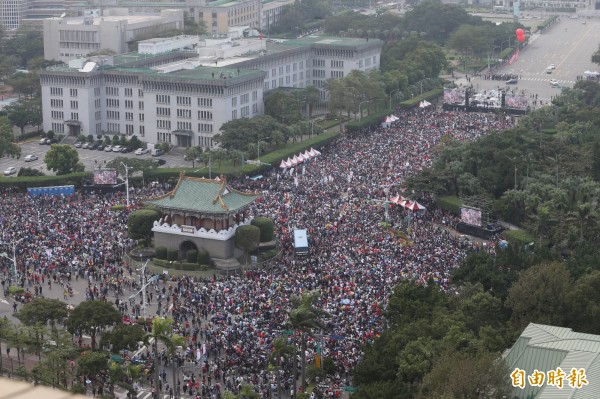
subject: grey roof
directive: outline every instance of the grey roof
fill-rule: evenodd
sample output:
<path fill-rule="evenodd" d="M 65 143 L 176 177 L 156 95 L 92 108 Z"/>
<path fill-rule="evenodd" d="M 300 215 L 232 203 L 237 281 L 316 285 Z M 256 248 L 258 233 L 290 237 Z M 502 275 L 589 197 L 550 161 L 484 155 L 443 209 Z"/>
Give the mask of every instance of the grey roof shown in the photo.
<path fill-rule="evenodd" d="M 503 354 L 511 372 L 516 368 L 522 369 L 529 375 L 535 370 L 546 372 L 560 367 L 567 376 L 574 369 L 585 369 L 588 384 L 579 389 L 571 388 L 565 378 L 563 390 L 545 383 L 542 387 L 533 387 L 527 382 L 525 389 L 514 388 L 512 397 L 522 399 L 552 399 L 565 398 L 588 399 L 600 398 L 600 335 L 578 333 L 568 328 L 530 323 L 512 347 Z"/>

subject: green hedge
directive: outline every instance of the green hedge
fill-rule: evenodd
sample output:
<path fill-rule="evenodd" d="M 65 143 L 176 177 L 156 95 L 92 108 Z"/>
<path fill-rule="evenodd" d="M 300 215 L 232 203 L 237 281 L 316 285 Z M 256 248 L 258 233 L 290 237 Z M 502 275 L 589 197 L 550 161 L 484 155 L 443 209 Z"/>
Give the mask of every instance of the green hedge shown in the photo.
<path fill-rule="evenodd" d="M 212 171 L 212 178 L 219 175 L 232 176 L 236 176 L 240 174 L 249 175 L 256 175 L 272 166 L 278 166 L 281 160 L 287 158 L 311 148 L 320 149 L 330 142 L 336 139 L 341 134 L 337 131 L 333 132 L 327 132 L 313 136 L 306 140 L 288 144 L 284 147 L 260 156 L 260 161 L 267 165 L 256 165 L 246 164 L 242 168 L 224 165 L 220 169 L 213 164 Z M 164 181 L 170 179 L 177 180 L 181 171 L 185 172 L 186 176 L 203 177 L 208 177 L 208 170 L 204 169 L 199 172 L 194 173 L 198 168 L 189 168 L 182 167 L 178 168 L 162 168 L 148 169 L 143 171 L 143 179 L 158 180 Z"/>
<path fill-rule="evenodd" d="M 155 258 L 154 257 L 153 262 L 156 266 L 167 267 L 169 266 L 169 261 L 165 260 L 167 259 L 161 259 Z"/>
<path fill-rule="evenodd" d="M 111 211 L 116 212 L 124 210 L 126 208 L 125 205 L 114 205 L 112 206 L 111 207 Z"/>
<path fill-rule="evenodd" d="M 196 260 L 197 264 L 204 265 L 210 264 L 210 257 L 207 251 L 203 249 L 200 249 L 197 254 L 197 258 Z"/>
<path fill-rule="evenodd" d="M 387 116 L 392 112 L 388 109 L 381 111 L 372 113 L 360 119 L 349 122 L 345 125 L 346 130 L 351 133 L 359 131 L 363 129 L 379 123 Z"/>
<path fill-rule="evenodd" d="M 29 140 L 35 138 L 41 138 L 43 131 L 39 130 L 41 131 L 37 131 L 25 133 L 16 137 L 15 141 L 17 142 L 21 142 Z"/>
<path fill-rule="evenodd" d="M 155 259 L 167 260 L 167 248 L 163 246 L 161 246 L 155 248 Z"/>
<path fill-rule="evenodd" d="M 423 94 L 401 102 L 398 105 L 402 108 L 412 108 L 418 106 L 421 101 L 424 100 L 431 101 L 436 99 L 442 96 L 444 89 L 442 88 L 437 88 L 424 93 Z"/>
<path fill-rule="evenodd" d="M 444 196 L 438 198 L 436 202 L 437 207 L 445 211 L 450 212 L 456 215 L 460 215 L 460 208 L 462 204 L 462 200 L 455 196 Z"/>
<path fill-rule="evenodd" d="M 269 242 L 273 240 L 274 234 L 274 223 L 272 219 L 268 218 L 261 217 L 257 217 L 252 220 L 251 224 L 259 228 L 261 232 L 260 235 L 260 242 Z"/>
<path fill-rule="evenodd" d="M 15 286 L 10 286 L 8 289 L 9 295 L 11 295 L 20 294 L 25 292 L 25 290 L 23 287 Z"/>
<path fill-rule="evenodd" d="M 89 172 L 80 172 L 67 175 L 55 176 L 31 176 L 11 178 L 0 177 L 0 189 L 4 189 L 8 187 L 11 187 L 26 191 L 27 188 L 36 187 L 61 186 L 66 185 L 74 185 L 78 188 L 81 188 L 85 179 L 91 179 L 93 173 Z"/>
<path fill-rule="evenodd" d="M 168 249 L 167 252 L 167 260 L 172 261 L 177 261 L 178 259 L 178 250 L 176 249 Z"/>
<path fill-rule="evenodd" d="M 506 230 L 501 234 L 510 244 L 521 247 L 527 245 L 532 242 L 535 242 L 535 237 L 530 233 L 524 230 Z"/>
<path fill-rule="evenodd" d="M 193 263 L 197 262 L 198 252 L 197 250 L 188 250 L 186 253 L 186 261 L 189 263 Z"/>
<path fill-rule="evenodd" d="M 175 270 L 194 271 L 203 271 L 211 269 L 207 264 L 203 264 L 184 262 L 179 262 L 175 261 L 173 262 L 166 260 L 156 259 L 156 257 L 153 261 L 154 265 L 168 269 L 171 268 Z"/>

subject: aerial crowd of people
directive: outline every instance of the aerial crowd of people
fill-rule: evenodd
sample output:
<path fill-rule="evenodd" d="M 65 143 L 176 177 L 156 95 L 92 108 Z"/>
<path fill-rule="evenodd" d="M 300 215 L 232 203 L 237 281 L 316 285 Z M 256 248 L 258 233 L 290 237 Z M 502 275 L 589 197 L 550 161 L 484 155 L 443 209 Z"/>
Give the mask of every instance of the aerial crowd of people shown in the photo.
<path fill-rule="evenodd" d="M 264 398 L 277 396 L 276 381 L 281 380 L 284 397 L 289 397 L 294 385 L 292 366 L 273 372 L 267 368 L 274 340 L 291 327 L 287 325 L 290 297 L 314 290 L 321 292 L 317 305 L 328 313 L 323 322 L 327 328 L 310 336 L 306 354 L 309 364 L 314 363 L 318 343 L 323 357 L 333 360 L 335 372 L 317 384 L 313 398 L 338 396 L 342 387 L 351 385 L 351 371 L 360 359 L 364 345 L 377 337 L 386 327 L 382 313 L 395 286 L 406 278 L 421 284 L 434 283 L 446 290 L 451 288 L 450 273 L 469 252 L 484 249 L 463 240 L 451 229 L 457 218 L 435 208 L 432 197 L 426 194 L 403 191 L 406 178 L 432 165 L 435 146 L 442 145 L 444 135 L 462 141 L 475 140 L 484 135 L 512 127 L 515 119 L 506 116 L 445 111 L 430 108 L 398 112 L 399 120 L 387 128 L 378 126 L 355 135 L 345 135 L 321 150 L 321 156 L 291 170 L 273 170 L 259 180 L 242 179 L 229 181 L 231 185 L 243 190 L 259 190 L 264 194 L 250 209 L 252 215 L 273 218 L 283 253 L 267 267 L 252 268 L 233 275 L 206 277 L 172 277 L 155 283 L 149 289 L 160 315 L 174 318 L 174 330 L 188 338 L 188 345 L 178 353 L 177 365 L 198 365 L 185 369 L 185 380 L 181 383 L 182 393 L 199 398 L 218 398 L 225 388 L 236 393 L 243 384 L 252 384 Z M 49 289 L 67 289 L 73 279 L 87 279 L 86 299 L 114 300 L 120 298 L 118 309 L 131 318 L 140 317 L 141 298 L 121 300 L 139 289 L 140 280 L 123 256 L 134 244 L 127 236 L 126 213 L 111 212 L 110 207 L 124 201 L 123 194 L 97 195 L 76 194 L 70 197 L 29 197 L 25 194 L 5 193 L 0 197 L 0 241 L 15 244 L 20 273 L 15 282 L 10 259 L 1 258 L 3 287 L 20 283 L 32 295 L 43 295 Z M 306 257 L 295 257 L 292 232 L 296 228 L 307 228 L 310 251 Z M 427 211 L 412 212 L 398 205 L 386 205 L 386 198 L 401 194 L 426 205 Z M 153 186 L 132 191 L 134 202 L 169 188 Z M 298 333 L 286 336 L 290 345 L 299 343 Z M 161 388 L 167 392 L 173 389 L 161 378 Z M 150 358 L 151 348 L 141 355 Z M 383 224 L 388 206 L 388 223 Z"/>

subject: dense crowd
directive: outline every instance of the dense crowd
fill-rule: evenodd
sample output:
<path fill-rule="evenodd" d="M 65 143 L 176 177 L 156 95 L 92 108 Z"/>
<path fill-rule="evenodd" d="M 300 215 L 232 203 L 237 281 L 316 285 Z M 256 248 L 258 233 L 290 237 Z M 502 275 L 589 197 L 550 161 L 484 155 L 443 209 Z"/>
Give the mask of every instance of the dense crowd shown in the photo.
<path fill-rule="evenodd" d="M 284 253 L 270 268 L 261 268 L 222 278 L 207 279 L 184 277 L 156 283 L 151 289 L 152 300 L 159 304 L 160 314 L 174 317 L 176 331 L 190 338 L 188 346 L 179 353 L 178 365 L 197 363 L 200 371 L 187 373 L 183 385 L 186 394 L 204 398 L 215 398 L 225 389 L 236 391 L 245 383 L 254 385 L 264 398 L 274 394 L 275 376 L 266 370 L 273 340 L 285 331 L 291 297 L 312 290 L 320 290 L 319 306 L 330 314 L 324 321 L 327 329 L 309 339 L 307 355 L 309 363 L 314 361 L 318 341 L 324 358 L 332 358 L 337 370 L 315 390 L 314 397 L 330 397 L 340 393 L 338 388 L 350 384 L 350 372 L 360 359 L 364 344 L 371 341 L 386 328 L 382 312 L 395 285 L 404 279 L 437 284 L 445 290 L 450 286 L 450 273 L 474 246 L 461 240 L 450 230 L 456 218 L 433 208 L 431 197 L 412 192 L 408 195 L 428 207 L 426 212 L 412 212 L 390 204 L 388 225 L 383 226 L 386 191 L 390 197 L 401 191 L 406 178 L 433 164 L 433 147 L 440 145 L 445 135 L 460 140 L 474 140 L 486 134 L 511 127 L 515 120 L 505 117 L 425 109 L 398 113 L 400 119 L 389 128 L 378 127 L 354 136 L 345 136 L 322 150 L 322 155 L 293 170 L 277 170 L 256 181 L 246 179 L 230 182 L 241 189 L 259 189 L 265 194 L 251 209 L 251 214 L 273 218 Z M 5 194 L 0 201 L 0 241 L 9 242 L 24 239 L 17 246 L 17 254 L 26 266 L 18 282 L 25 287 L 39 286 L 50 280 L 67 284 L 71 277 L 88 279 L 89 299 L 105 299 L 112 294 L 137 289 L 139 282 L 131 276 L 131 269 L 123 264 L 122 254 L 134 243 L 127 239 L 125 214 L 109 212 L 110 205 L 124 201 L 121 195 L 60 198 L 31 198 L 21 195 Z M 311 252 L 304 258 L 294 256 L 292 238 L 293 228 L 307 228 Z M 288 398 L 293 385 L 292 369 L 288 367 L 278 371 Z M 140 312 L 139 301 L 120 302 L 119 309 L 135 318 Z M 10 262 L 4 259 L 4 280 L 10 278 Z M 134 199 L 149 195 L 143 188 L 134 194 Z M 290 343 L 298 343 L 298 334 L 287 337 Z"/>

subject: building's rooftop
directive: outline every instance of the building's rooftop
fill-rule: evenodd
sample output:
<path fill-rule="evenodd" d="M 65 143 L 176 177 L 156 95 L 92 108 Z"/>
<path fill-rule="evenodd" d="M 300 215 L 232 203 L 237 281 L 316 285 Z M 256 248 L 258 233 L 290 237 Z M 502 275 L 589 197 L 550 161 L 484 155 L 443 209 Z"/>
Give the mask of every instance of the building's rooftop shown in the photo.
<path fill-rule="evenodd" d="M 524 389 L 514 388 L 512 397 L 522 399 L 526 398 L 531 399 L 571 398 L 575 399 L 600 398 L 600 335 L 578 333 L 569 328 L 530 323 L 512 347 L 506 351 L 503 356 L 511 372 L 517 368 L 525 371 L 529 377 L 536 369 L 545 373 L 555 370 L 560 367 L 567 377 L 573 368 L 585 370 L 588 384 L 579 389 L 571 388 L 565 378 L 563 389 L 545 384 L 541 387 L 531 386 L 528 382 Z"/>
<path fill-rule="evenodd" d="M 144 202 L 162 208 L 167 209 L 205 213 L 222 214 L 236 211 L 252 203 L 262 195 L 255 193 L 245 193 L 234 189 L 228 186 L 225 179 L 219 180 L 187 177 L 182 174 L 174 190 L 162 196 L 145 200 Z"/>
<path fill-rule="evenodd" d="M 110 16 L 93 17 L 93 25 L 99 25 L 103 22 L 111 22 L 126 21 L 129 23 L 136 23 L 152 21 L 161 20 L 159 19 L 164 18 L 160 15 L 114 15 Z M 56 17 L 51 19 L 57 20 L 61 19 L 68 25 L 85 25 L 85 19 L 84 15 L 79 17 L 68 17 L 62 18 Z"/>

